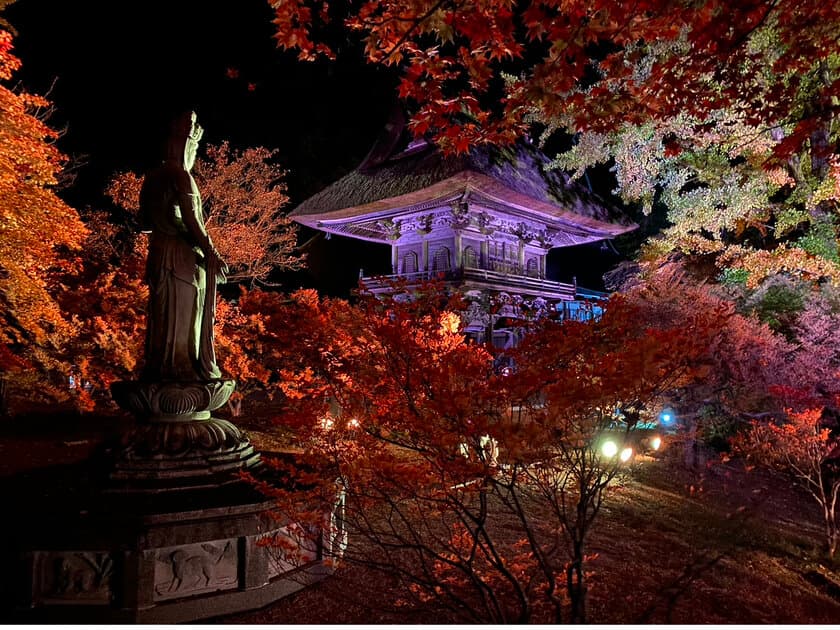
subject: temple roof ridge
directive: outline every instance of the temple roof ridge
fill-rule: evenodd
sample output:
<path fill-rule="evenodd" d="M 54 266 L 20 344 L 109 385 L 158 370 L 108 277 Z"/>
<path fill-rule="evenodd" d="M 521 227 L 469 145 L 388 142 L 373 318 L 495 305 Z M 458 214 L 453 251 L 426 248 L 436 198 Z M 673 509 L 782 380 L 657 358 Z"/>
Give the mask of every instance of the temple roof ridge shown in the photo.
<path fill-rule="evenodd" d="M 361 220 L 390 209 L 409 209 L 472 190 L 520 212 L 529 212 L 546 221 L 580 225 L 607 238 L 630 231 L 637 227 L 618 207 L 596 195 L 561 171 L 549 168 L 550 160 L 536 147 L 523 141 L 508 147 L 485 146 L 474 148 L 465 154 L 445 155 L 433 144 L 414 140 L 408 129 L 404 113 L 399 108 L 393 112 L 368 154 L 357 168 L 298 205 L 290 215 L 294 220 L 314 228 L 328 229 L 322 222 Z"/>

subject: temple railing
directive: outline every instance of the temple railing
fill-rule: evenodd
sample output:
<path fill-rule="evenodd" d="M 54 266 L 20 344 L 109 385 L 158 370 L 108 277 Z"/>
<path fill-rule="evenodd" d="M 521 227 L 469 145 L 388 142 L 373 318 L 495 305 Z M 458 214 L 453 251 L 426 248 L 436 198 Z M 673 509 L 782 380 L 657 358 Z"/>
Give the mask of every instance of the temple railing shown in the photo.
<path fill-rule="evenodd" d="M 367 290 L 376 293 L 389 292 L 394 281 L 403 281 L 409 286 L 429 280 L 439 279 L 446 282 L 467 281 L 501 291 L 525 292 L 548 296 L 555 299 L 574 300 L 578 287 L 574 284 L 563 283 L 531 276 L 509 273 L 486 269 L 468 268 L 453 269 L 446 271 L 428 271 L 360 278 Z"/>

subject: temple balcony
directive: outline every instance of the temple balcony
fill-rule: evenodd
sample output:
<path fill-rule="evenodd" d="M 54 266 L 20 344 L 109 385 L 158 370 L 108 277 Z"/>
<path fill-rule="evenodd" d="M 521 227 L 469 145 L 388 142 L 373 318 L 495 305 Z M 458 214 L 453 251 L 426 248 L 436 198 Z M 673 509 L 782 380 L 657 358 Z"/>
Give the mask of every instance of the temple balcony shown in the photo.
<path fill-rule="evenodd" d="M 562 283 L 516 272 L 516 267 L 512 265 L 503 270 L 474 268 L 468 267 L 451 269 L 444 271 L 426 271 L 370 277 L 362 277 L 361 281 L 366 289 L 375 294 L 391 292 L 394 281 L 404 281 L 408 287 L 415 286 L 425 281 L 434 280 L 441 280 L 465 290 L 477 289 L 513 293 L 525 296 L 540 297 L 549 300 L 576 300 L 578 288 L 575 284 Z"/>

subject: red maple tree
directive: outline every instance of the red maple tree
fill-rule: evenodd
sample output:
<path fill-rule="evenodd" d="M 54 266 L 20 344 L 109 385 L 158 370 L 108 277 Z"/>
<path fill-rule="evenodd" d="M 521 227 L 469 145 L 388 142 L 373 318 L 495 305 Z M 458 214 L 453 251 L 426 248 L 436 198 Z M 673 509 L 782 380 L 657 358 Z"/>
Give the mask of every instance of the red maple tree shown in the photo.
<path fill-rule="evenodd" d="M 828 555 L 833 558 L 840 540 L 840 529 L 836 514 L 837 504 L 840 497 L 840 468 L 838 464 L 838 438 L 824 422 L 822 408 L 789 413 L 784 422 L 753 421 L 748 429 L 732 439 L 732 452 L 744 457 L 750 465 L 759 465 L 782 472 L 795 484 L 804 489 L 818 504 L 822 512 Z"/>
<path fill-rule="evenodd" d="M 704 120 L 710 113 L 736 104 L 747 123 L 756 126 L 789 124 L 796 127 L 780 150 L 788 154 L 823 130 L 837 110 L 838 74 L 828 71 L 836 46 L 840 7 L 818 0 L 775 0 L 675 2 L 652 0 L 631 3 L 614 0 L 556 2 L 552 0 L 530 0 L 521 4 L 506 0 L 371 0 L 348 6 L 309 0 L 292 0 L 272 4 L 278 47 L 299 51 L 302 60 L 334 55 L 338 47 L 330 44 L 332 21 L 363 37 L 365 55 L 370 62 L 398 66 L 402 73 L 399 94 L 417 104 L 412 124 L 416 135 L 432 132 L 444 149 L 462 151 L 479 142 L 509 142 L 520 135 L 534 117 L 556 122 L 569 132 L 617 130 L 622 124 L 677 117 L 684 114 Z"/>
<path fill-rule="evenodd" d="M 107 393 L 112 382 L 135 377 L 143 354 L 148 289 L 143 278 L 147 251 L 147 236 L 128 231 L 125 226 L 116 224 L 108 212 L 88 210 L 82 214 L 88 232 L 79 268 L 64 276 L 55 294 L 65 316 L 72 323 L 73 333 L 62 352 L 61 358 L 72 371 L 78 385 L 74 390 L 74 401 L 81 410 L 91 411 L 98 400 L 111 400 Z"/>
<path fill-rule="evenodd" d="M 73 322 L 74 336 L 63 354 L 68 367 L 72 364 L 77 378 L 92 387 L 78 390 L 77 403 L 85 410 L 95 405 L 90 393 L 105 392 L 113 380 L 134 378 L 143 352 L 147 290 L 143 278 L 148 239 L 135 229 L 142 178 L 131 172 L 115 174 L 105 192 L 128 215 L 118 218 L 108 212 L 88 210 L 84 217 L 89 228 L 81 267 L 75 275 L 65 277 L 58 294 L 68 319 Z M 208 218 L 205 225 L 229 266 L 228 282 L 266 280 L 272 271 L 298 268 L 304 257 L 295 251 L 296 230 L 281 210 L 287 202 L 282 171 L 272 162 L 276 152 L 259 147 L 236 152 L 225 143 L 207 148 L 207 157 L 198 161 L 195 170 Z M 272 357 L 261 350 L 266 346 L 260 339 L 267 332 L 262 315 L 253 305 L 270 299 L 264 292 L 244 293 L 239 301 L 228 302 L 220 298 L 217 307 L 216 336 L 220 365 L 239 382 L 232 408 L 235 413 L 241 410 L 242 398 L 260 387 L 270 394 L 269 379 Z"/>
<path fill-rule="evenodd" d="M 313 292 L 298 292 L 277 314 L 285 326 L 280 386 L 286 398 L 279 422 L 291 431 L 302 450 L 295 464 L 276 462 L 277 468 L 296 482 L 294 492 L 263 486 L 277 501 L 277 511 L 320 519 L 323 512 L 312 505 L 331 506 L 336 497 L 336 478 L 346 494 L 342 529 L 331 532 L 329 549 L 337 550 L 343 558 L 388 571 L 406 582 L 415 598 L 452 612 L 454 619 L 473 622 L 584 621 L 589 533 L 609 487 L 621 469 L 621 459 L 603 455 L 596 445 L 600 435 L 614 422 L 616 408 L 652 404 L 657 396 L 701 374 L 720 319 L 715 312 L 699 312 L 678 325 L 644 326 L 638 308 L 616 297 L 598 322 L 540 323 L 513 356 L 518 368 L 512 375 L 495 374 L 490 352 L 464 339 L 459 314 L 464 304 L 427 286 L 411 299 L 379 299 L 363 295 L 356 306 L 340 300 L 319 299 Z"/>
<path fill-rule="evenodd" d="M 274 161 L 277 151 L 259 147 L 237 150 L 231 148 L 226 141 L 219 145 L 207 146 L 205 157 L 198 159 L 194 168 L 195 179 L 201 191 L 207 229 L 214 243 L 229 267 L 228 282 L 265 282 L 273 271 L 299 269 L 303 264 L 304 256 L 296 250 L 297 229 L 283 210 L 288 201 L 284 179 L 285 173 Z M 133 215 L 137 214 L 142 177 L 130 172 L 115 174 L 106 192 L 116 204 Z"/>
<path fill-rule="evenodd" d="M 59 273 L 76 267 L 75 253 L 81 246 L 87 232 L 76 211 L 61 200 L 55 191 L 66 160 L 53 143 L 59 134 L 43 120 L 50 103 L 42 97 L 11 89 L 6 85 L 21 62 L 12 53 L 12 35 L 0 28 L 0 369 L 4 386 L 12 378 L 36 399 L 40 394 L 65 396 L 56 381 L 64 378 L 64 369 L 55 357 L 74 332 L 52 295 Z M 42 379 L 47 374 L 53 379 Z"/>

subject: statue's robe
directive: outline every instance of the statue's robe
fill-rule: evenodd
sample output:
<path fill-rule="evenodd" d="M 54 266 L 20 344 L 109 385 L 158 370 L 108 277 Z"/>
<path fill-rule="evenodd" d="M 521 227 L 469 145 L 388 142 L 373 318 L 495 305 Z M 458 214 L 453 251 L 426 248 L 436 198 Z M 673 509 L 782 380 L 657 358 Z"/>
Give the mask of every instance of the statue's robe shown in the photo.
<path fill-rule="evenodd" d="M 144 380 L 168 380 L 189 381 L 215 379 L 221 377 L 213 349 L 213 324 L 215 303 L 216 269 L 208 271 L 206 258 L 200 244 L 210 242 L 204 228 L 200 194 L 190 173 L 178 164 L 169 161 L 146 176 L 141 194 L 141 213 L 151 233 L 145 278 L 150 290 L 147 324 Z"/>

